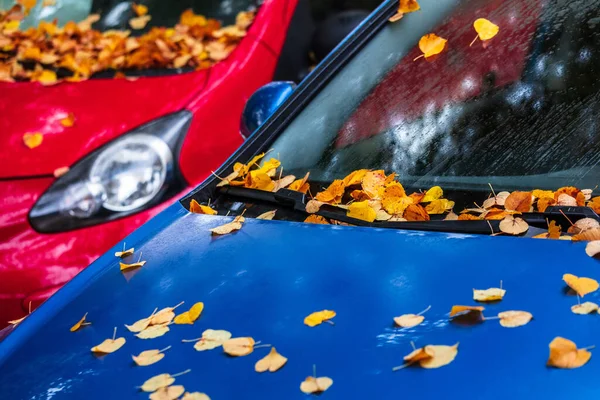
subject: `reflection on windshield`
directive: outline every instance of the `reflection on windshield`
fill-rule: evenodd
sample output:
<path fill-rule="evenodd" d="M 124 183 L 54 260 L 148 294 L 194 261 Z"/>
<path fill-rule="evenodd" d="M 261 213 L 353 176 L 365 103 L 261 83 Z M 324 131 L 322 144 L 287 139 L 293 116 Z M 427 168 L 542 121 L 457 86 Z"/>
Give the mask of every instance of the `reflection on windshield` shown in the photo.
<path fill-rule="evenodd" d="M 553 189 L 563 186 L 595 187 L 600 177 L 599 160 L 600 128 L 596 117 L 600 110 L 600 84 L 597 79 L 600 68 L 600 35 L 598 31 L 600 1 L 573 1 L 511 0 L 429 1 L 423 0 L 420 11 L 407 15 L 397 23 L 387 25 L 328 85 L 291 124 L 275 144 L 275 151 L 288 168 L 311 171 L 322 180 L 329 180 L 359 168 L 382 169 L 397 172 L 401 181 L 423 188 L 437 184 L 459 190 L 491 184 L 508 189 L 539 187 Z M 416 44 L 421 36 L 431 32 L 448 39 L 447 50 L 431 62 L 412 59 L 421 54 Z M 488 43 L 478 42 L 469 47 L 475 33 L 471 24 L 478 18 L 486 18 L 500 26 L 500 33 Z"/>

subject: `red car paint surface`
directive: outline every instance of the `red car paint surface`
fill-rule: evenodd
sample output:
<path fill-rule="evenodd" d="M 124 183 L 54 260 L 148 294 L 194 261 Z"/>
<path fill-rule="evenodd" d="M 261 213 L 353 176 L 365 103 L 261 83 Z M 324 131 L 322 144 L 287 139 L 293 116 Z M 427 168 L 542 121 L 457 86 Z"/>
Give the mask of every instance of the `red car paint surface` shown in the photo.
<path fill-rule="evenodd" d="M 336 145 L 342 147 L 355 143 L 388 130 L 403 123 L 413 121 L 427 113 L 443 109 L 446 105 L 457 104 L 481 94 L 486 75 L 494 73 L 496 87 L 501 87 L 519 79 L 524 68 L 526 58 L 529 53 L 528 45 L 534 36 L 541 7 L 541 0 L 536 0 L 508 5 L 501 0 L 483 6 L 465 9 L 461 12 L 454 12 L 451 19 L 434 29 L 436 34 L 448 39 L 447 49 L 429 62 L 423 59 L 412 61 L 422 53 L 416 45 L 365 99 L 340 130 Z M 474 20 L 484 17 L 488 18 L 501 27 L 498 35 L 484 45 L 479 41 L 469 46 L 477 35 L 472 26 Z M 511 48 L 509 53 L 494 50 L 494 48 Z M 506 12 L 505 7 L 510 7 L 511 12 Z"/>
<path fill-rule="evenodd" d="M 227 59 L 206 70 L 170 76 L 143 78 L 133 81 L 121 79 L 101 79 L 44 87 L 36 83 L 0 83 L 0 148 L 4 149 L 0 172 L 0 307 L 0 330 L 6 321 L 24 316 L 31 300 L 33 309 L 114 244 L 175 200 L 177 196 L 156 207 L 122 219 L 78 230 L 55 234 L 41 234 L 33 230 L 28 221 L 28 214 L 38 198 L 55 180 L 52 174 L 56 168 L 72 165 L 100 146 L 138 126 L 170 113 L 184 109 L 193 112 L 193 119 L 179 156 L 179 166 L 189 186 L 184 192 L 195 186 L 224 161 L 243 141 L 239 133 L 239 121 L 245 103 L 254 91 L 271 80 L 285 38 L 288 25 L 296 6 L 296 0 L 269 0 L 262 5 L 247 36 Z M 24 132 L 39 132 L 44 134 L 43 145 L 30 150 L 21 142 Z M 72 128 L 64 128 L 58 121 L 69 113 L 75 113 L 76 121 Z"/>

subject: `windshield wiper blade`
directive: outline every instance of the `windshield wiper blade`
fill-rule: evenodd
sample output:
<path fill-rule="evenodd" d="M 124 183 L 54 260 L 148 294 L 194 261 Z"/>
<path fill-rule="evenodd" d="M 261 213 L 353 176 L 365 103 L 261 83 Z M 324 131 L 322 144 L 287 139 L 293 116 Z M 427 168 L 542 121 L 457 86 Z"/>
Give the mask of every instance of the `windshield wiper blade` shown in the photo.
<path fill-rule="evenodd" d="M 406 230 L 412 230 L 442 232 L 473 234 L 491 234 L 492 232 L 499 232 L 499 221 L 448 221 L 442 220 L 399 222 L 369 222 L 347 216 L 344 210 L 328 205 L 323 205 L 318 212 L 314 213 L 325 218 L 335 220 L 353 225 L 367 227 Z M 286 189 L 281 189 L 276 192 L 271 192 L 241 187 L 227 186 L 219 188 L 219 193 L 245 199 L 271 203 L 309 215 L 306 211 L 306 195 L 303 193 Z"/>
<path fill-rule="evenodd" d="M 558 224 L 565 230 L 572 225 L 571 223 L 583 218 L 590 218 L 600 222 L 600 216 L 595 211 L 588 207 L 582 206 L 550 206 L 542 213 L 523 213 L 522 217 L 529 225 L 543 227 L 547 227 L 548 221 L 554 221 Z"/>

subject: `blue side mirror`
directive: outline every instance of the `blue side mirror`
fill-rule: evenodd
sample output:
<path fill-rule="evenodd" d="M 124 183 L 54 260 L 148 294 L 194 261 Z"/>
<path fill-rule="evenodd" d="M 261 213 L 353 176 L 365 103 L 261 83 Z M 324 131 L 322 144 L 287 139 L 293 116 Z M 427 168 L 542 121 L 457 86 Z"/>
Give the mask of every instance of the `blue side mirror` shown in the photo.
<path fill-rule="evenodd" d="M 267 120 L 286 99 L 291 95 L 297 85 L 292 82 L 272 82 L 261 87 L 250 97 L 245 106 L 242 115 L 240 130 L 241 135 L 246 139 Z"/>

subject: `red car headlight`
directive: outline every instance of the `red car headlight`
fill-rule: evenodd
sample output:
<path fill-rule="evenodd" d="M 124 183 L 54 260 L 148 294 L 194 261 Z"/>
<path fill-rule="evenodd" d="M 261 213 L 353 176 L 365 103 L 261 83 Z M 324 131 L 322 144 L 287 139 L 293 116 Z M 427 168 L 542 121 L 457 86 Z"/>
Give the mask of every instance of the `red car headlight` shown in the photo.
<path fill-rule="evenodd" d="M 149 208 L 182 189 L 185 184 L 174 162 L 175 156 L 189 127 L 192 115 L 185 110 L 159 119 L 135 129 L 102 147 L 79 162 L 53 184 L 40 198 L 30 212 L 30 220 L 34 229 L 43 232 L 57 232 L 83 227 L 115 219 Z"/>

